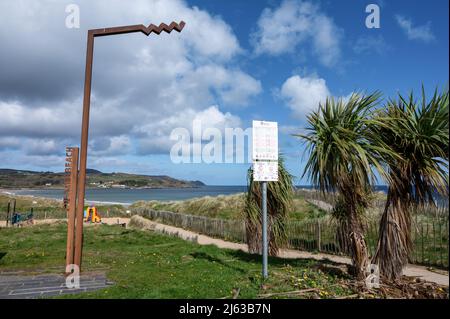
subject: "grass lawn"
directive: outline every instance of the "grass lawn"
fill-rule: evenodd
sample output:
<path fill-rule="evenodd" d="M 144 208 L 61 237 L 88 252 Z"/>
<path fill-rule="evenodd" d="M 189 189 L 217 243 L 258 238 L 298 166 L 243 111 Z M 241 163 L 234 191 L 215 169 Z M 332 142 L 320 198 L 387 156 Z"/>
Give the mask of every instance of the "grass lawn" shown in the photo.
<path fill-rule="evenodd" d="M 239 298 L 256 298 L 260 295 L 298 290 L 317 287 L 315 291 L 301 295 L 300 298 L 329 298 L 353 294 L 351 290 L 339 284 L 348 278 L 345 273 L 341 273 L 331 264 L 309 260 L 297 260 L 274 258 L 269 259 L 270 278 L 261 286 L 261 257 L 238 251 L 220 249 L 214 246 L 204 246 L 153 232 L 128 229 L 118 226 L 96 225 L 85 227 L 85 241 L 83 263 L 84 271 L 106 270 L 107 278 L 115 282 L 114 286 L 96 292 L 67 296 L 67 298 L 212 298 L 231 297 L 234 289 L 240 288 Z M 22 270 L 33 272 L 37 270 L 62 273 L 64 269 L 66 234 L 66 223 L 20 228 L 0 228 L 0 271 Z M 276 295 L 283 298 L 287 295 Z"/>

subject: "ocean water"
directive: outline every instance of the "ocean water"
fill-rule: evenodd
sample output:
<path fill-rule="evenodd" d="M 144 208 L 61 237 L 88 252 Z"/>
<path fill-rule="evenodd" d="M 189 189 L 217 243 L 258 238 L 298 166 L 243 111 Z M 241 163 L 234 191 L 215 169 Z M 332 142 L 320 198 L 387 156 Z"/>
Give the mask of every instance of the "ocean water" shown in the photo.
<path fill-rule="evenodd" d="M 176 188 L 154 189 L 86 189 L 86 201 L 90 203 L 103 203 L 129 205 L 137 201 L 142 201 L 157 200 L 161 201 L 182 200 L 206 196 L 210 196 L 227 195 L 246 192 L 247 186 L 203 186 L 196 188 Z M 44 189 L 34 190 L 29 189 L 25 190 L 17 190 L 12 192 L 19 195 L 32 195 L 32 196 L 58 199 L 62 200 L 65 192 L 61 189 Z M 448 198 L 440 196 L 436 194 L 436 198 L 440 204 L 448 205 Z M 375 191 L 387 192 L 387 186 L 380 185 L 375 187 Z M 303 189 L 312 189 L 313 187 L 309 185 L 300 185 L 296 188 Z"/>
<path fill-rule="evenodd" d="M 86 189 L 86 201 L 94 203 L 97 202 L 123 204 L 128 205 L 134 202 L 143 200 L 147 201 L 152 200 L 166 201 L 175 200 L 182 200 L 206 196 L 229 195 L 248 191 L 246 186 L 204 186 L 196 188 L 175 188 L 153 189 Z M 20 195 L 29 195 L 48 198 L 58 199 L 62 200 L 65 192 L 61 189 L 44 189 L 34 190 L 28 189 L 26 190 L 17 190 L 13 193 Z M 312 189 L 312 186 L 306 185 L 296 187 L 300 188 Z M 385 190 L 382 186 L 380 190 Z"/>
<path fill-rule="evenodd" d="M 175 188 L 153 189 L 86 189 L 86 201 L 94 203 L 97 202 L 121 204 L 128 205 L 134 202 L 144 200 L 146 201 L 153 200 L 167 201 L 172 200 L 183 200 L 197 197 L 210 196 L 227 195 L 245 192 L 248 188 L 245 186 L 204 186 L 196 188 Z M 17 190 L 13 193 L 20 195 L 29 195 L 48 198 L 59 199 L 63 200 L 64 194 L 64 190 L 60 189 L 41 189 L 39 190 Z"/>

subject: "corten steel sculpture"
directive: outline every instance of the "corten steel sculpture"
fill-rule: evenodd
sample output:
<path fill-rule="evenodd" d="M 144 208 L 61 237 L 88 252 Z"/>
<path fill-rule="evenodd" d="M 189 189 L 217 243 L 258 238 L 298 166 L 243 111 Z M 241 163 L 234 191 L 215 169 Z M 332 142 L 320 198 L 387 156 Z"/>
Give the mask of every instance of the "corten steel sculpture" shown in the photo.
<path fill-rule="evenodd" d="M 117 27 L 88 30 L 85 78 L 82 124 L 81 140 L 80 161 L 78 185 L 78 191 L 76 215 L 76 221 L 75 250 L 74 263 L 81 268 L 82 245 L 83 225 L 83 218 L 85 191 L 87 156 L 89 121 L 92 71 L 93 59 L 94 41 L 95 37 L 141 32 L 149 36 L 152 32 L 158 35 L 163 31 L 169 33 L 174 30 L 181 32 L 186 23 L 182 21 L 178 23 L 173 22 L 169 25 L 162 23 L 158 26 L 151 24 L 147 27 L 143 25 L 136 25 Z"/>
<path fill-rule="evenodd" d="M 69 273 L 72 271 L 67 269 L 67 266 L 74 264 L 74 243 L 75 225 L 76 203 L 77 186 L 78 172 L 78 165 L 79 147 L 66 147 L 65 180 L 65 195 L 64 202 L 67 212 L 68 226 L 67 235 L 66 258 L 66 272 Z"/>

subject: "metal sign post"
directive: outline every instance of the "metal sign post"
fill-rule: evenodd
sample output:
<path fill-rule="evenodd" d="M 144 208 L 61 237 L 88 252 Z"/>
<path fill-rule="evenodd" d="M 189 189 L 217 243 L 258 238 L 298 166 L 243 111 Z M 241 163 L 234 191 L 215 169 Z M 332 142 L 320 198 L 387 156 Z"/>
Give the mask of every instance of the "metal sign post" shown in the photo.
<path fill-rule="evenodd" d="M 263 278 L 267 278 L 268 276 L 268 248 L 267 233 L 268 229 L 267 224 L 267 182 L 265 181 L 263 182 L 262 183 L 262 233 L 263 249 L 262 253 L 263 259 L 263 267 L 262 272 Z"/>
<path fill-rule="evenodd" d="M 257 121 L 253 121 L 252 140 L 253 144 L 252 148 L 253 168 L 253 175 L 254 181 L 261 181 L 262 201 L 261 205 L 262 225 L 262 260 L 263 258 L 262 274 L 263 278 L 268 278 L 268 235 L 267 200 L 267 181 L 278 181 L 278 130 L 276 122 Z"/>

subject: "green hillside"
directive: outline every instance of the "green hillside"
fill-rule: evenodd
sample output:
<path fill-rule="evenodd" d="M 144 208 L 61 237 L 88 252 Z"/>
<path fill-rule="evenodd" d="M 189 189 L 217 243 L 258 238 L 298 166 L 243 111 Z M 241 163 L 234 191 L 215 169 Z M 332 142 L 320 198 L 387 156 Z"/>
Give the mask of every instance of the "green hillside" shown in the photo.
<path fill-rule="evenodd" d="M 157 188 L 180 187 L 197 187 L 205 185 L 199 181 L 189 181 L 179 180 L 168 176 L 150 175 L 143 175 L 123 173 L 105 173 L 91 169 L 87 169 L 87 187 L 94 188 Z M 0 188 L 64 188 L 64 173 L 60 172 L 56 173 L 52 172 L 42 172 L 8 169 L 0 169 Z"/>

